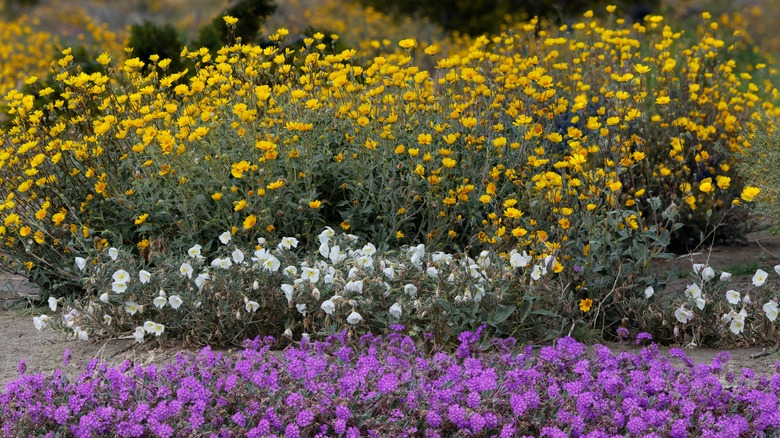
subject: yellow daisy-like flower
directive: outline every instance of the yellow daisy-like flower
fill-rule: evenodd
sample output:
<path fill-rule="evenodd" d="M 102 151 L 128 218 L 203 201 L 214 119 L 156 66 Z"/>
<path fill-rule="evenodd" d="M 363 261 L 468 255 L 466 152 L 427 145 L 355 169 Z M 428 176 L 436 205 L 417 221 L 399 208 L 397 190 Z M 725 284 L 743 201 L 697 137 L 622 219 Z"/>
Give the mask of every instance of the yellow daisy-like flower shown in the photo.
<path fill-rule="evenodd" d="M 144 213 L 144 214 L 139 215 L 137 219 L 133 222 L 137 225 L 139 225 L 145 222 L 149 215 L 148 213 Z"/>
<path fill-rule="evenodd" d="M 587 312 L 591 310 L 593 303 L 592 299 L 588 298 L 584 298 L 586 299 L 581 299 L 579 303 L 579 307 L 582 312 Z"/>
<path fill-rule="evenodd" d="M 257 220 L 255 215 L 248 215 L 243 222 L 243 228 L 246 229 L 250 229 L 256 224 L 256 220 Z"/>
<path fill-rule="evenodd" d="M 708 193 L 709 193 L 715 190 L 712 184 L 712 179 L 710 178 L 704 178 L 700 183 L 699 188 L 701 192 Z"/>
<path fill-rule="evenodd" d="M 309 202 L 309 207 L 313 209 L 319 209 L 321 205 L 321 201 L 317 200 L 314 200 Z"/>
<path fill-rule="evenodd" d="M 411 49 L 417 46 L 417 41 L 413 38 L 410 38 L 399 41 L 399 45 L 400 47 L 406 49 Z"/>
<path fill-rule="evenodd" d="M 228 25 L 230 26 L 235 25 L 238 21 L 238 19 L 234 17 L 227 15 L 223 17 L 224 22 Z"/>
<path fill-rule="evenodd" d="M 456 160 L 452 159 L 447 157 L 447 158 L 442 159 L 442 163 L 444 167 L 449 168 L 453 168 L 456 166 L 457 162 Z"/>
<path fill-rule="evenodd" d="M 351 226 L 349 222 L 345 220 L 340 223 L 340 227 L 345 231 L 349 230 Z"/>
<path fill-rule="evenodd" d="M 755 197 L 760 193 L 760 189 L 756 187 L 752 186 L 748 186 L 743 189 L 743 190 L 740 196 L 744 201 L 748 202 L 752 202 Z"/>
<path fill-rule="evenodd" d="M 656 98 L 655 103 L 655 104 L 660 105 L 665 105 L 669 103 L 670 101 L 670 97 L 666 96 L 660 96 Z"/>
<path fill-rule="evenodd" d="M 218 201 L 222 199 L 223 196 L 221 192 L 215 192 L 215 193 L 211 195 L 211 197 L 214 201 Z"/>

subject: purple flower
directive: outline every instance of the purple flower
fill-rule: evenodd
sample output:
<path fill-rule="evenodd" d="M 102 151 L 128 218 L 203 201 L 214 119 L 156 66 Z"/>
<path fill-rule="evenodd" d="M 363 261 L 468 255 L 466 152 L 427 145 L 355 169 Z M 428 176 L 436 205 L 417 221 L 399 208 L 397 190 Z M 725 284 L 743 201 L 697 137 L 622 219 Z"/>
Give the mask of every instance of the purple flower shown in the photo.
<path fill-rule="evenodd" d="M 630 333 L 628 329 L 622 326 L 617 328 L 616 332 L 617 332 L 618 339 L 622 341 L 628 339 L 630 335 Z"/>
<path fill-rule="evenodd" d="M 305 427 L 311 424 L 314 420 L 314 414 L 309 410 L 305 409 L 298 414 L 296 422 L 299 427 Z"/>
<path fill-rule="evenodd" d="M 393 373 L 386 373 L 381 377 L 377 383 L 377 388 L 381 394 L 385 394 L 390 393 L 396 390 L 399 384 L 398 377 Z"/>
<path fill-rule="evenodd" d="M 636 337 L 636 343 L 637 345 L 652 341 L 652 335 L 648 333 L 644 332 L 639 332 Z"/>
<path fill-rule="evenodd" d="M 438 428 L 441 426 L 442 420 L 441 418 L 436 411 L 430 410 L 426 415 L 426 420 L 428 424 L 429 425 L 433 428 Z"/>

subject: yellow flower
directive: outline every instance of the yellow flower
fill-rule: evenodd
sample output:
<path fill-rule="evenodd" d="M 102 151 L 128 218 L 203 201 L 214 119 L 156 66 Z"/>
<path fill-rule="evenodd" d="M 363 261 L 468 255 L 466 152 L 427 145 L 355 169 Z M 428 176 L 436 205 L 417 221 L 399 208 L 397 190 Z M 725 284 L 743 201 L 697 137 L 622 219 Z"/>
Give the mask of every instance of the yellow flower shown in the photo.
<path fill-rule="evenodd" d="M 655 104 L 660 105 L 665 105 L 669 103 L 670 101 L 670 97 L 666 96 L 660 96 L 656 98 L 655 103 Z"/>
<path fill-rule="evenodd" d="M 760 189 L 756 187 L 752 186 L 748 186 L 743 189 L 743 190 L 740 196 L 744 201 L 748 202 L 752 202 L 755 197 L 760 193 Z"/>
<path fill-rule="evenodd" d="M 436 54 L 439 48 L 437 45 L 431 45 L 427 47 L 426 47 L 424 51 L 425 54 L 428 55 L 432 56 Z"/>
<path fill-rule="evenodd" d="M 616 125 L 620 123 L 620 117 L 614 116 L 613 117 L 609 117 L 606 122 L 608 126 L 612 126 Z"/>
<path fill-rule="evenodd" d="M 66 214 L 64 212 L 60 212 L 58 213 L 57 213 L 52 216 L 52 220 L 55 225 L 59 225 L 65 218 Z"/>
<path fill-rule="evenodd" d="M 610 13 L 614 13 L 616 9 L 616 6 L 614 5 L 607 5 L 606 8 L 607 12 Z"/>
<path fill-rule="evenodd" d="M 247 203 L 245 199 L 242 199 L 239 201 L 234 202 L 234 211 L 239 211 L 243 209 L 247 206 Z"/>
<path fill-rule="evenodd" d="M 593 301 L 589 298 L 584 298 L 586 299 L 581 299 L 579 303 L 579 307 L 582 312 L 586 312 L 590 311 L 593 304 Z"/>
<path fill-rule="evenodd" d="M 716 176 L 717 185 L 720 189 L 725 190 L 730 186 L 730 182 L 731 178 L 726 176 L 720 175 Z"/>
<path fill-rule="evenodd" d="M 227 15 L 222 17 L 225 23 L 229 26 L 235 25 L 237 23 L 238 19 L 234 17 Z"/>
<path fill-rule="evenodd" d="M 706 178 L 701 181 L 699 186 L 699 190 L 705 193 L 709 193 L 713 191 L 714 191 L 714 187 L 712 185 L 712 179 L 710 178 Z"/>
<path fill-rule="evenodd" d="M 447 158 L 443 158 L 442 161 L 443 166 L 447 168 L 453 168 L 456 166 L 457 162 L 457 161 L 448 157 Z"/>
<path fill-rule="evenodd" d="M 26 237 L 30 234 L 31 230 L 32 229 L 28 226 L 25 226 L 21 228 L 19 232 L 21 237 Z"/>
<path fill-rule="evenodd" d="M 340 223 L 340 227 L 345 231 L 349 230 L 351 226 L 349 222 L 345 220 Z"/>
<path fill-rule="evenodd" d="M 640 74 L 644 74 L 650 71 L 650 67 L 641 64 L 637 64 L 634 66 L 634 70 L 638 73 Z"/>
<path fill-rule="evenodd" d="M 242 178 L 244 172 L 250 169 L 251 165 L 248 161 L 244 160 L 237 163 L 233 163 L 231 167 L 231 175 L 236 178 Z"/>
<path fill-rule="evenodd" d="M 145 222 L 149 215 L 148 213 L 145 213 L 138 216 L 134 223 L 137 225 L 139 225 Z"/>
<path fill-rule="evenodd" d="M 405 151 L 405 147 L 403 144 L 399 144 L 394 150 L 394 153 L 399 154 L 403 154 Z"/>
<path fill-rule="evenodd" d="M 267 187 L 267 189 L 272 190 L 274 190 L 280 188 L 284 186 L 284 181 L 280 180 L 277 180 L 277 181 L 270 183 Z"/>
<path fill-rule="evenodd" d="M 403 239 L 405 236 L 405 234 L 401 231 L 397 231 L 396 236 L 397 239 Z"/>
<path fill-rule="evenodd" d="M 511 218 L 519 218 L 523 216 L 523 212 L 513 207 L 508 207 L 510 208 L 506 208 L 504 212 L 504 216 Z"/>
<path fill-rule="evenodd" d="M 489 195 L 485 194 L 482 194 L 479 199 L 481 203 L 485 204 L 489 203 L 492 199 Z"/>
<path fill-rule="evenodd" d="M 216 192 L 212 194 L 211 197 L 214 201 L 218 201 L 222 199 L 222 195 L 223 196 L 221 192 Z"/>
<path fill-rule="evenodd" d="M 612 191 L 617 191 L 621 189 L 622 187 L 622 183 L 619 181 L 613 181 L 608 184 L 609 189 Z"/>
<path fill-rule="evenodd" d="M 321 205 L 321 201 L 317 200 L 312 200 L 314 201 L 310 201 L 309 204 L 310 208 L 315 209 L 319 209 Z"/>
<path fill-rule="evenodd" d="M 431 143 L 432 141 L 432 137 L 430 134 L 422 133 L 423 134 L 419 134 L 417 140 L 419 144 L 423 145 L 427 145 Z"/>
<path fill-rule="evenodd" d="M 254 215 L 248 215 L 243 222 L 243 228 L 245 229 L 249 229 L 253 227 L 256 223 L 256 216 Z"/>
<path fill-rule="evenodd" d="M 41 244 L 45 241 L 45 236 L 43 232 L 39 230 L 34 233 L 34 239 L 36 243 Z"/>
<path fill-rule="evenodd" d="M 417 43 L 415 39 L 413 38 L 410 38 L 399 41 L 399 45 L 400 47 L 406 49 L 411 49 L 415 47 L 416 47 Z"/>

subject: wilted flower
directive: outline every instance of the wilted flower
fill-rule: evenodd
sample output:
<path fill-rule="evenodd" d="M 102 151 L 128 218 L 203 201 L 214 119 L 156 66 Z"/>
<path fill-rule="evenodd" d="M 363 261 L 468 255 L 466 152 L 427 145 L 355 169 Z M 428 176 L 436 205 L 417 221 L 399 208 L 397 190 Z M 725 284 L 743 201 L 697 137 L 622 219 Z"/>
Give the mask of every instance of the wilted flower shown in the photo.
<path fill-rule="evenodd" d="M 701 271 L 701 276 L 704 282 L 708 282 L 709 281 L 715 277 L 715 273 L 714 269 L 708 266 Z"/>
<path fill-rule="evenodd" d="M 408 284 L 404 285 L 404 292 L 410 296 L 412 297 L 416 296 L 418 289 L 414 284 Z"/>
<path fill-rule="evenodd" d="M 725 271 L 721 273 L 720 277 L 720 281 L 726 281 L 730 279 L 732 275 L 731 273 Z"/>
<path fill-rule="evenodd" d="M 46 315 L 42 315 L 34 317 L 33 316 L 33 320 L 35 328 L 40 331 L 47 327 L 49 320 L 50 322 L 50 317 Z"/>

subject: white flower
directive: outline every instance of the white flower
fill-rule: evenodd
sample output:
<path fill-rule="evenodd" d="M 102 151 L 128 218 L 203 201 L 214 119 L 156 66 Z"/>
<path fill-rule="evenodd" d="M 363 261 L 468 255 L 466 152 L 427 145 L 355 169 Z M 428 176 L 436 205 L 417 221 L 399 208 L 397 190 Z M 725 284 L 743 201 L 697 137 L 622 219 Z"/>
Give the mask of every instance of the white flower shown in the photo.
<path fill-rule="evenodd" d="M 738 334 L 741 333 L 744 329 L 744 319 L 735 318 L 731 320 L 730 327 L 730 332 L 731 330 L 734 334 Z"/>
<path fill-rule="evenodd" d="M 453 258 L 451 254 L 444 253 L 444 252 L 439 251 L 432 254 L 431 257 L 432 262 L 438 267 L 440 267 L 443 265 L 450 265 Z"/>
<path fill-rule="evenodd" d="M 730 279 L 732 275 L 731 273 L 725 271 L 721 273 L 720 277 L 720 281 L 726 281 Z"/>
<path fill-rule="evenodd" d="M 363 320 L 362 316 L 357 312 L 353 310 L 347 318 L 348 323 L 353 325 L 357 324 Z"/>
<path fill-rule="evenodd" d="M 279 269 L 281 264 L 279 260 L 274 256 L 269 254 L 265 261 L 262 264 L 264 269 L 271 272 L 275 272 Z"/>
<path fill-rule="evenodd" d="M 211 262 L 211 266 L 215 268 L 219 268 L 226 269 L 230 268 L 232 265 L 232 261 L 228 258 L 227 257 L 223 259 L 221 258 L 216 258 Z"/>
<path fill-rule="evenodd" d="M 80 271 L 82 271 L 85 269 L 86 263 L 86 259 L 85 259 L 81 257 L 75 257 L 75 262 Z"/>
<path fill-rule="evenodd" d="M 766 280 L 768 274 L 764 271 L 762 269 L 758 269 L 754 275 L 752 279 L 752 282 L 754 286 L 762 286 Z"/>
<path fill-rule="evenodd" d="M 362 254 L 369 257 L 376 253 L 376 247 L 371 243 L 366 243 L 361 250 Z"/>
<path fill-rule="evenodd" d="M 709 281 L 715 277 L 715 273 L 714 269 L 708 266 L 701 271 L 701 276 L 704 282 L 708 282 Z"/>
<path fill-rule="evenodd" d="M 283 269 L 283 272 L 285 276 L 292 277 L 296 275 L 297 275 L 297 270 L 296 266 L 290 265 Z"/>
<path fill-rule="evenodd" d="M 674 315 L 675 317 L 679 322 L 684 324 L 692 320 L 693 316 L 693 312 L 684 308 L 682 305 L 681 307 L 675 310 Z"/>
<path fill-rule="evenodd" d="M 108 303 L 109 301 L 109 294 L 106 292 L 104 292 L 104 293 L 100 295 L 99 300 L 104 303 Z"/>
<path fill-rule="evenodd" d="M 533 271 L 532 269 L 531 277 L 534 281 L 539 280 L 542 275 L 542 269 L 539 265 L 535 265 Z"/>
<path fill-rule="evenodd" d="M 435 267 L 431 266 L 429 267 L 428 267 L 426 271 L 427 275 L 434 278 L 438 276 L 438 271 Z"/>
<path fill-rule="evenodd" d="M 762 308 L 766 315 L 769 320 L 773 322 L 777 319 L 778 315 L 778 304 L 774 301 L 770 301 L 765 303 Z"/>
<path fill-rule="evenodd" d="M 80 330 L 80 329 L 76 331 L 76 334 L 79 340 L 86 341 L 88 341 L 88 332 L 84 330 Z"/>
<path fill-rule="evenodd" d="M 644 291 L 644 292 L 646 299 L 650 299 L 654 294 L 654 289 L 652 286 L 648 286 Z"/>
<path fill-rule="evenodd" d="M 286 328 L 283 334 L 283 335 L 289 338 L 292 338 L 293 334 L 291 330 L 292 329 Z"/>
<path fill-rule="evenodd" d="M 694 263 L 693 265 L 693 269 L 694 273 L 698 275 L 705 266 L 704 264 L 700 264 Z"/>
<path fill-rule="evenodd" d="M 316 268 L 302 267 L 301 278 L 303 280 L 308 281 L 313 284 L 316 283 L 319 279 L 320 274 L 320 270 Z"/>
<path fill-rule="evenodd" d="M 306 340 L 304 341 L 308 342 L 310 341 L 310 335 L 307 333 L 302 333 L 301 336 L 302 340 Z"/>
<path fill-rule="evenodd" d="M 396 302 L 389 308 L 389 312 L 394 318 L 398 319 L 401 317 L 402 313 L 402 308 L 400 304 Z"/>
<path fill-rule="evenodd" d="M 192 276 L 193 270 L 192 266 L 188 263 L 183 263 L 180 267 L 180 272 L 181 276 L 185 276 L 189 278 L 193 277 Z"/>
<path fill-rule="evenodd" d="M 318 237 L 321 244 L 327 244 L 331 238 L 335 235 L 335 233 L 333 229 L 329 227 L 326 227 L 319 235 Z"/>
<path fill-rule="evenodd" d="M 510 260 L 510 264 L 513 268 L 517 268 L 526 267 L 531 260 L 532 260 L 532 256 L 529 256 L 525 250 L 521 255 L 514 249 L 511 254 Z"/>
<path fill-rule="evenodd" d="M 196 277 L 195 282 L 196 286 L 201 290 L 203 286 L 206 282 L 207 281 L 211 279 L 210 275 L 209 274 L 204 272 L 205 273 L 201 273 Z"/>
<path fill-rule="evenodd" d="M 298 311 L 300 313 L 305 316 L 306 316 L 306 310 L 307 306 L 306 303 L 298 303 L 300 304 L 296 304 L 296 308 Z"/>
<path fill-rule="evenodd" d="M 691 284 L 686 287 L 685 292 L 686 295 L 695 299 L 700 297 L 701 295 L 701 291 L 700 287 L 696 284 Z"/>
<path fill-rule="evenodd" d="M 137 326 L 133 334 L 134 338 L 137 343 L 143 343 L 144 341 L 145 332 L 144 327 L 140 326 Z"/>
<path fill-rule="evenodd" d="M 743 298 L 743 304 L 748 305 L 752 304 L 750 299 L 749 294 L 746 294 Z"/>
<path fill-rule="evenodd" d="M 226 231 L 219 235 L 219 239 L 223 245 L 225 245 L 230 241 L 232 237 L 232 233 L 230 231 Z"/>
<path fill-rule="evenodd" d="M 129 281 L 130 277 L 129 273 L 122 269 L 118 269 L 112 276 L 114 282 L 119 283 L 126 283 Z"/>
<path fill-rule="evenodd" d="M 383 273 L 388 279 L 392 281 L 394 279 L 395 273 L 392 267 L 385 267 L 387 268 L 383 269 Z"/>
<path fill-rule="evenodd" d="M 201 246 L 196 243 L 196 244 L 192 246 L 193 247 L 187 250 L 187 254 L 194 259 L 200 258 L 200 252 Z"/>
<path fill-rule="evenodd" d="M 35 328 L 39 331 L 40 331 L 46 328 L 50 319 L 47 315 L 41 315 L 39 316 L 33 317 L 33 321 Z"/>
<path fill-rule="evenodd" d="M 143 326 L 144 331 L 148 333 L 152 333 L 154 331 L 154 327 L 155 323 L 152 321 L 146 321 Z"/>
<path fill-rule="evenodd" d="M 700 309 L 698 310 L 703 310 L 706 304 L 706 302 L 704 298 L 702 297 L 700 297 L 696 299 L 696 306 Z"/>
<path fill-rule="evenodd" d="M 774 268 L 775 272 L 779 275 L 780 275 L 780 265 L 775 265 Z"/>
<path fill-rule="evenodd" d="M 258 245 L 262 247 L 266 243 L 266 239 L 262 237 L 260 237 L 257 239 Z"/>
<path fill-rule="evenodd" d="M 158 308 L 163 308 L 168 302 L 168 301 L 165 297 L 159 296 L 153 300 L 153 304 Z"/>
<path fill-rule="evenodd" d="M 330 252 L 329 246 L 329 242 L 325 241 L 319 246 L 319 252 L 322 257 L 327 258 L 329 255 L 329 250 Z"/>
<path fill-rule="evenodd" d="M 294 248 L 296 248 L 299 242 L 296 238 L 292 237 L 284 237 L 277 246 L 280 250 Z"/>
<path fill-rule="evenodd" d="M 335 303 L 331 300 L 330 299 L 323 302 L 320 307 L 326 314 L 331 315 L 332 315 L 335 310 Z"/>
<path fill-rule="evenodd" d="M 247 301 L 247 302 L 245 306 L 246 311 L 252 313 L 256 312 L 259 308 L 259 304 L 255 301 Z"/>
<path fill-rule="evenodd" d="M 323 282 L 326 284 L 332 284 L 335 282 L 335 278 L 333 274 L 326 274 L 323 279 Z"/>
<path fill-rule="evenodd" d="M 105 314 L 103 316 L 103 320 L 106 325 L 111 325 L 113 319 L 111 315 Z"/>
<path fill-rule="evenodd" d="M 112 260 L 116 260 L 118 256 L 118 249 L 114 247 L 110 247 L 112 248 L 109 248 L 108 253 L 109 255 Z"/>
<path fill-rule="evenodd" d="M 740 293 L 734 290 L 728 290 L 726 293 L 726 297 L 728 302 L 733 305 L 739 304 L 740 300 Z"/>
<path fill-rule="evenodd" d="M 362 294 L 363 288 L 363 282 L 362 280 L 358 280 L 356 281 L 350 281 L 345 284 L 344 289 L 345 292 L 354 292 L 360 294 Z"/>
<path fill-rule="evenodd" d="M 365 255 L 360 255 L 355 261 L 357 265 L 358 266 L 362 268 L 368 268 L 373 269 L 373 261 L 372 257 Z"/>
<path fill-rule="evenodd" d="M 341 252 L 340 246 L 336 245 L 331 248 L 328 257 L 334 265 L 337 264 L 346 259 L 347 255 L 347 254 Z"/>
<path fill-rule="evenodd" d="M 154 323 L 153 330 L 152 330 L 155 335 L 155 336 L 159 337 L 164 331 L 165 327 L 164 325 L 158 323 Z"/>
<path fill-rule="evenodd" d="M 231 254 L 233 260 L 236 264 L 240 264 L 244 261 L 245 257 L 244 253 L 239 249 L 235 249 Z"/>
<path fill-rule="evenodd" d="M 123 282 L 113 282 L 112 285 L 112 291 L 116 293 L 120 294 L 126 291 L 127 287 L 127 284 Z"/>
<path fill-rule="evenodd" d="M 50 296 L 48 299 L 48 304 L 52 312 L 55 312 L 57 309 L 57 299 L 54 297 Z"/>
<path fill-rule="evenodd" d="M 173 309 L 177 309 L 181 306 L 183 302 L 181 298 L 177 295 L 171 295 L 168 299 L 169 304 Z"/>
<path fill-rule="evenodd" d="M 286 299 L 290 302 L 292 301 L 294 288 L 292 285 L 288 284 L 282 284 L 280 289 L 284 292 Z"/>
<path fill-rule="evenodd" d="M 404 285 L 404 292 L 410 296 L 412 297 L 416 296 L 418 289 L 414 284 L 408 284 Z"/>
<path fill-rule="evenodd" d="M 139 281 L 143 284 L 145 284 L 149 282 L 151 278 L 151 273 L 145 270 L 140 270 L 139 273 Z"/>
<path fill-rule="evenodd" d="M 140 306 L 136 303 L 131 301 L 127 301 L 126 303 L 125 301 L 125 311 L 130 314 L 135 315 L 140 309 L 141 311 Z"/>

